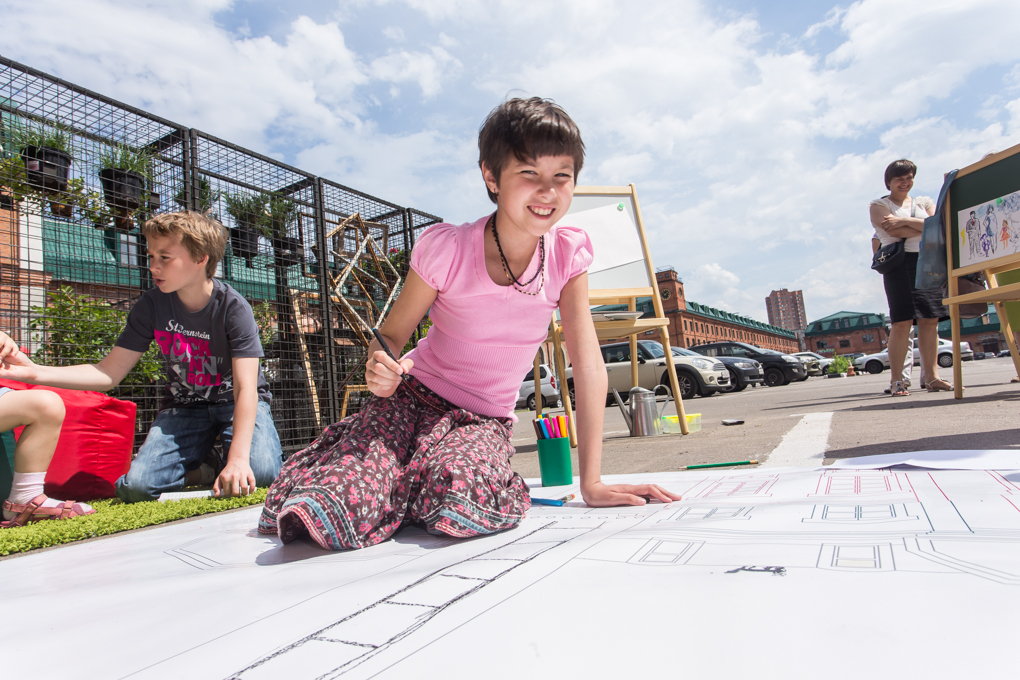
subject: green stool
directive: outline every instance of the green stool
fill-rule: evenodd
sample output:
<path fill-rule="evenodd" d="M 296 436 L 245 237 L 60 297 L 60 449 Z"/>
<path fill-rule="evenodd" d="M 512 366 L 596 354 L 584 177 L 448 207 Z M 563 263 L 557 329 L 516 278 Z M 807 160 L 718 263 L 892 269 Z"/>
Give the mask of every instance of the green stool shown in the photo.
<path fill-rule="evenodd" d="M 13 475 L 15 440 L 13 431 L 0 433 L 0 500 L 8 498 L 13 480 Z"/>

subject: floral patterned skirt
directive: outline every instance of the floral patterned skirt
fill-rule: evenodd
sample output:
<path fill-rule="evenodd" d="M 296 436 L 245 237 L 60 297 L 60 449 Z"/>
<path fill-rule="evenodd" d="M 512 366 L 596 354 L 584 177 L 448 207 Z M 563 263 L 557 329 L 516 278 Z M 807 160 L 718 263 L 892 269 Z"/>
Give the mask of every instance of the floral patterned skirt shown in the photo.
<path fill-rule="evenodd" d="M 429 531 L 463 538 L 516 527 L 530 506 L 529 489 L 521 477 L 510 468 L 509 461 L 513 454 L 510 419 L 485 417 L 452 405 L 409 375 L 390 398 L 372 397 L 360 412 L 328 427 L 312 445 L 290 457 L 269 490 L 258 528 L 260 533 L 277 533 L 285 544 L 306 533 L 326 549 L 353 549 L 377 544 L 390 537 L 402 524 L 419 524 Z"/>

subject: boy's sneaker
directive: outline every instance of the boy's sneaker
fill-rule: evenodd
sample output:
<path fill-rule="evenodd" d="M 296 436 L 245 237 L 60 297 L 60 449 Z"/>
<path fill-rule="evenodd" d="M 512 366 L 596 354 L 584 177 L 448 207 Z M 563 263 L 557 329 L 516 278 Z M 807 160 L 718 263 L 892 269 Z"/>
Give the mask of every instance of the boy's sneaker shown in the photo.
<path fill-rule="evenodd" d="M 218 475 L 216 470 L 212 466 L 207 463 L 203 462 L 198 469 L 200 476 L 199 486 L 211 486 L 215 481 Z"/>

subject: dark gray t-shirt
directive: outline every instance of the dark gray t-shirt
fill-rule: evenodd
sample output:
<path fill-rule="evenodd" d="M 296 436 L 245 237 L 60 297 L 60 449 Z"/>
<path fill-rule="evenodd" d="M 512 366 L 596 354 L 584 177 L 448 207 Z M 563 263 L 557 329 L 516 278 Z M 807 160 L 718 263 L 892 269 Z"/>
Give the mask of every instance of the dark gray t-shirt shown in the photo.
<path fill-rule="evenodd" d="M 164 357 L 166 380 L 163 408 L 233 402 L 232 358 L 260 358 L 264 355 L 251 306 L 235 289 L 214 278 L 214 289 L 209 301 L 203 309 L 196 312 L 188 312 L 175 292 L 167 294 L 156 288 L 146 291 L 134 305 L 116 345 L 132 351 L 145 352 L 154 338 Z M 260 363 L 257 386 L 259 399 L 269 403 L 272 397 Z"/>

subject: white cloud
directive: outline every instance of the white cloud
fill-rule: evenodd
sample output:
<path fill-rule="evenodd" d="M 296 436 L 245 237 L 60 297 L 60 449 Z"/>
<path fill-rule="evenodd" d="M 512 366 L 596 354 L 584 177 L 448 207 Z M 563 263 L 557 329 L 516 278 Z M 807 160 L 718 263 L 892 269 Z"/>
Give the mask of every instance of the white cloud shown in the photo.
<path fill-rule="evenodd" d="M 291 162 L 377 195 L 463 222 L 490 208 L 476 169 L 475 133 L 484 115 L 510 91 L 553 97 L 581 126 L 590 153 L 581 183 L 637 184 L 657 266 L 673 265 L 685 279 L 691 300 L 765 319 L 764 298 L 773 287 L 804 288 L 809 318 L 844 309 L 883 311 L 886 306 L 880 279 L 871 272 L 867 203 L 884 192 L 881 173 L 889 161 L 906 155 L 919 164 L 918 194 L 937 195 L 943 172 L 1020 142 L 1020 45 L 1009 28 L 1020 22 L 1020 5 L 1013 0 L 902 0 L 894 6 L 874 0 L 833 7 L 823 20 L 776 47 L 763 46 L 761 26 L 749 15 L 716 12 L 707 2 L 659 0 L 635 7 L 605 0 L 523 3 L 504 0 L 351 0 L 340 5 L 343 23 L 300 16 L 276 39 L 218 26 L 218 12 L 244 13 L 257 5 L 226 0 L 153 0 L 143 5 L 120 0 L 1 2 L 7 55 L 169 118 L 268 153 L 284 153 Z M 374 25 L 384 38 L 355 49 L 363 25 Z M 822 32 L 831 51 L 812 51 Z"/>

